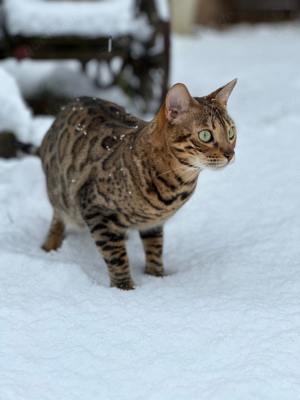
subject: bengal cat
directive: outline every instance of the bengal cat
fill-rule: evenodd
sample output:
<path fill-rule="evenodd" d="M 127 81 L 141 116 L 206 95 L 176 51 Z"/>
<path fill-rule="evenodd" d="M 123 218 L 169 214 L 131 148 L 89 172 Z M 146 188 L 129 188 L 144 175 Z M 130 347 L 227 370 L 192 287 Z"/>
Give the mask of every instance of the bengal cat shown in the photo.
<path fill-rule="evenodd" d="M 192 195 L 195 190 L 199 173 L 205 168 L 220 170 L 234 161 L 234 150 L 236 142 L 236 131 L 234 123 L 228 114 L 226 107 L 228 99 L 236 83 L 236 79 L 208 96 L 192 98 L 184 84 L 175 84 L 167 94 L 165 102 L 156 116 L 148 123 L 126 113 L 124 109 L 110 102 L 95 98 L 83 97 L 72 102 L 59 114 L 43 140 L 40 150 L 40 155 L 47 182 L 48 195 L 54 210 L 53 220 L 43 249 L 47 251 L 56 249 L 61 245 L 65 226 L 68 222 L 81 226 L 87 226 L 99 251 L 105 260 L 110 278 L 111 286 L 126 290 L 134 288 L 125 246 L 125 234 L 127 229 L 131 228 L 139 230 L 146 255 L 146 273 L 159 277 L 164 275 L 162 258 L 163 238 L 163 225 Z"/>

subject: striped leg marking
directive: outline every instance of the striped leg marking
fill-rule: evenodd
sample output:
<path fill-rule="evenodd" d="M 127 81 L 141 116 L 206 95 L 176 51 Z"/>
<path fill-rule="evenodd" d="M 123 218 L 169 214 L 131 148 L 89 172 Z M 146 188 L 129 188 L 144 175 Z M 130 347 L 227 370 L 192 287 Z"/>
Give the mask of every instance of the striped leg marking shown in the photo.
<path fill-rule="evenodd" d="M 129 262 L 126 251 L 125 242 L 125 229 L 112 224 L 111 220 L 107 224 L 108 216 L 102 218 L 98 215 L 93 216 L 86 215 L 85 219 L 99 252 L 103 257 L 106 263 L 110 277 L 111 287 L 116 287 L 125 290 L 129 290 L 134 289 L 134 283 L 131 277 Z"/>
<path fill-rule="evenodd" d="M 164 271 L 162 259 L 163 237 L 163 227 L 159 227 L 152 230 L 146 231 L 141 231 L 140 234 L 143 244 L 146 255 L 146 267 L 145 272 L 153 276 L 160 277 L 164 276 Z"/>

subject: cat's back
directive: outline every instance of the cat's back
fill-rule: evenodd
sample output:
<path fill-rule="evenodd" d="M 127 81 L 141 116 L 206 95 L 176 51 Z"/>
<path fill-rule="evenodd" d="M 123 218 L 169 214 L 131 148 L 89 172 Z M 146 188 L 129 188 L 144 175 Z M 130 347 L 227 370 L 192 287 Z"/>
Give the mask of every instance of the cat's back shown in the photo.
<path fill-rule="evenodd" d="M 117 187 L 122 179 L 120 167 L 116 173 L 116 165 L 123 162 L 132 152 L 132 147 L 138 131 L 147 123 L 126 113 L 124 109 L 116 104 L 95 98 L 81 97 L 70 103 L 59 113 L 43 140 L 40 150 L 41 159 L 46 178 L 48 195 L 56 210 L 60 210 L 68 220 L 80 225 L 82 221 L 78 207 L 78 193 L 85 187 L 95 190 L 94 197 L 100 190 L 100 184 L 103 192 L 107 193 L 111 190 L 117 192 Z M 103 202 L 102 196 L 97 203 Z"/>
<path fill-rule="evenodd" d="M 103 143 L 97 147 L 99 152 L 107 150 L 108 146 L 107 143 L 128 134 L 133 133 L 139 128 L 141 128 L 147 123 L 127 113 L 122 106 L 121 107 L 114 103 L 93 97 L 80 97 L 69 103 L 58 115 L 43 140 L 40 153 L 43 160 L 50 159 L 56 155 L 58 156 L 58 162 L 62 163 L 66 155 L 76 157 L 81 153 L 88 148 L 93 148 L 96 144 Z"/>

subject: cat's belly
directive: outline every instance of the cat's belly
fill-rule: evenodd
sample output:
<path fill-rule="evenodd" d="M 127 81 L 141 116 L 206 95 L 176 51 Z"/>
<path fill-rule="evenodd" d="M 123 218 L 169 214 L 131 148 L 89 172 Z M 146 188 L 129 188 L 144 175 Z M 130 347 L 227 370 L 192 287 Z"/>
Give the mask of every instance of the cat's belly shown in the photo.
<path fill-rule="evenodd" d="M 159 220 L 154 221 L 146 223 L 142 223 L 134 224 L 131 226 L 130 225 L 130 229 L 143 230 L 147 230 L 158 226 L 162 226 L 171 216 L 170 217 Z"/>

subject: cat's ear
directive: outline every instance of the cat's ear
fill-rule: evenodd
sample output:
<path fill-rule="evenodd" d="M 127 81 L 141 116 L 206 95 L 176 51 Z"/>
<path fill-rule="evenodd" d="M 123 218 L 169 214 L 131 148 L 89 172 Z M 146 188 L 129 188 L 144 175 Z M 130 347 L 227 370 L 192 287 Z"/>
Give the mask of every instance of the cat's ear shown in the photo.
<path fill-rule="evenodd" d="M 194 98 L 190 94 L 188 90 L 184 84 L 178 83 L 171 88 L 167 94 L 165 104 L 165 114 L 168 121 L 175 124 L 179 121 L 181 116 L 188 111 L 193 107 L 198 104 Z"/>
<path fill-rule="evenodd" d="M 237 79 L 234 79 L 226 85 L 220 88 L 206 97 L 209 98 L 214 101 L 217 106 L 227 106 L 227 103 L 230 96 L 237 82 Z"/>

